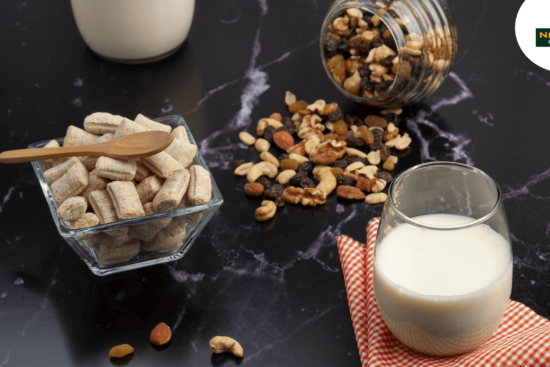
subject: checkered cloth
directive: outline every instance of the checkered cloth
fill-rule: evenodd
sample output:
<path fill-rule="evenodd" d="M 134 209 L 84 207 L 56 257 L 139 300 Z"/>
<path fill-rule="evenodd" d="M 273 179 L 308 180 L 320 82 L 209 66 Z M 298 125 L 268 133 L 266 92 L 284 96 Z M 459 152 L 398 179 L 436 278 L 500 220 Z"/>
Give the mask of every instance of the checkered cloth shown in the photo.
<path fill-rule="evenodd" d="M 415 352 L 402 344 L 394 337 L 384 323 L 374 294 L 373 277 L 373 265 L 375 241 L 380 218 L 374 218 L 367 224 L 367 246 L 346 236 L 337 237 L 338 246 L 350 311 L 361 360 L 362 366 L 406 367 L 461 366 L 491 367 L 501 366 L 524 367 L 550 367 L 550 322 L 539 316 L 525 305 L 510 300 L 502 320 L 495 334 L 481 347 L 469 353 L 453 357 L 432 357 Z"/>

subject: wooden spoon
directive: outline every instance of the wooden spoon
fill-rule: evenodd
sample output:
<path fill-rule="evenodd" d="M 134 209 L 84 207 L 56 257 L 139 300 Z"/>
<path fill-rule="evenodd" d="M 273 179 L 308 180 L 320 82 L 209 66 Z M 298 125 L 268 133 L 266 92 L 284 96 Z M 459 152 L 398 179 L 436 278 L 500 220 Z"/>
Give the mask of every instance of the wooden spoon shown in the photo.
<path fill-rule="evenodd" d="M 44 148 L 26 149 L 7 151 L 0 154 L 0 163 L 18 163 L 43 160 L 57 158 L 79 156 L 105 156 L 118 159 L 139 158 L 151 156 L 162 151 L 170 145 L 174 138 L 170 133 L 159 131 L 146 131 L 148 132 L 137 133 L 126 136 L 116 140 L 98 144 L 83 146 L 51 148 Z"/>

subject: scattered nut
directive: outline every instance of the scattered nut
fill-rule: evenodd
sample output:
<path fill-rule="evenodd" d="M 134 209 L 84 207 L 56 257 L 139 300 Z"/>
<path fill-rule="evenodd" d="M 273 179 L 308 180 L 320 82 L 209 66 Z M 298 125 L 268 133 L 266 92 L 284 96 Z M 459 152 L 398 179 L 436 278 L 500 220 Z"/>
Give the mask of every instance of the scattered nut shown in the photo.
<path fill-rule="evenodd" d="M 276 120 L 280 122 L 282 122 L 282 115 L 279 113 L 273 113 L 270 117 L 270 119 L 272 119 Z"/>
<path fill-rule="evenodd" d="M 343 185 L 342 186 L 338 186 L 337 191 L 337 196 L 341 198 L 348 199 L 357 200 L 361 200 L 365 198 L 365 194 L 355 187 L 351 186 Z"/>
<path fill-rule="evenodd" d="M 378 165 L 380 162 L 380 150 L 375 150 L 377 151 L 371 151 L 367 156 L 367 158 L 370 164 L 373 165 Z"/>
<path fill-rule="evenodd" d="M 242 357 L 244 352 L 242 347 L 236 340 L 229 337 L 223 336 L 216 336 L 210 340 L 209 344 L 211 349 L 213 353 L 217 354 L 222 353 L 229 352 L 233 354 L 237 357 Z M 276 206 L 273 204 L 274 208 Z"/>
<path fill-rule="evenodd" d="M 257 221 L 265 221 L 272 218 L 275 215 L 277 208 L 274 202 L 268 200 L 264 200 L 263 202 L 262 200 L 262 206 L 256 209 L 255 216 Z M 212 347 L 212 340 L 211 342 L 211 349 Z M 227 350 L 225 350 L 221 352 L 225 352 Z M 217 353 L 222 353 L 220 352 L 214 352 Z"/>
<path fill-rule="evenodd" d="M 360 162 L 354 162 L 346 167 L 345 171 L 350 172 L 357 170 L 364 167 L 365 166 L 364 163 Z"/>
<path fill-rule="evenodd" d="M 355 187 L 360 190 L 363 191 L 370 192 L 375 185 L 375 183 L 372 178 L 371 180 L 366 174 L 358 174 L 358 178 Z"/>
<path fill-rule="evenodd" d="M 376 194 L 371 194 L 367 196 L 366 195 L 365 202 L 368 204 L 376 204 L 385 202 L 387 199 L 387 195 L 384 193 L 374 193 Z"/>
<path fill-rule="evenodd" d="M 285 131 L 278 131 L 280 132 L 276 132 L 273 136 L 274 143 L 280 148 L 286 151 L 291 147 L 294 146 L 294 140 L 292 136 L 292 135 Z"/>
<path fill-rule="evenodd" d="M 378 178 L 374 178 L 373 181 L 376 184 L 372 187 L 371 191 L 374 193 L 378 193 L 382 191 L 385 187 L 386 186 L 386 182 L 383 180 Z"/>
<path fill-rule="evenodd" d="M 246 176 L 250 169 L 250 168 L 254 166 L 254 163 L 250 162 L 248 163 L 244 163 L 240 165 L 235 169 L 234 174 L 240 176 Z"/>
<path fill-rule="evenodd" d="M 412 140 L 408 134 L 409 133 L 405 133 L 397 142 L 395 146 L 396 149 L 401 150 L 408 148 Z"/>
<path fill-rule="evenodd" d="M 367 154 L 359 150 L 352 148 L 347 147 L 346 149 L 346 153 L 349 155 L 356 155 L 362 158 L 367 158 Z"/>
<path fill-rule="evenodd" d="M 111 357 L 118 358 L 123 357 L 134 352 L 134 348 L 127 344 L 123 344 L 114 347 L 110 350 L 109 354 Z"/>
<path fill-rule="evenodd" d="M 285 170 L 279 174 L 276 179 L 276 180 L 279 184 L 284 185 L 288 183 L 290 179 L 291 178 L 296 175 L 296 171 L 292 170 Z"/>
<path fill-rule="evenodd" d="M 270 178 L 274 178 L 277 174 L 277 168 L 271 163 L 264 161 L 256 164 L 251 167 L 248 171 L 247 175 L 247 179 L 250 183 L 254 182 L 261 176 L 267 176 Z M 240 168 L 243 166 L 239 167 Z"/>
<path fill-rule="evenodd" d="M 245 184 L 244 189 L 245 193 L 250 196 L 261 196 L 264 192 L 264 187 L 262 184 L 254 182 L 255 183 L 249 183 Z"/>
<path fill-rule="evenodd" d="M 307 162 L 309 162 L 309 159 L 306 157 L 293 153 L 292 152 L 289 156 L 290 159 L 294 160 L 300 164 Z"/>
<path fill-rule="evenodd" d="M 318 170 L 314 173 L 315 179 L 319 181 L 319 183 L 316 188 L 322 191 L 328 196 L 336 187 L 336 179 L 328 167 L 322 169 Z"/>
<path fill-rule="evenodd" d="M 150 336 L 150 340 L 152 344 L 159 346 L 163 345 L 167 343 L 171 340 L 172 333 L 170 327 L 169 327 L 164 323 L 160 323 L 151 331 Z"/>
<path fill-rule="evenodd" d="M 273 164 L 274 166 L 278 168 L 279 166 L 279 160 L 276 158 L 270 153 L 266 151 L 267 152 L 262 152 L 260 155 L 260 159 L 263 159 L 261 160 L 266 161 Z"/>
<path fill-rule="evenodd" d="M 294 204 L 301 204 L 305 206 L 315 206 L 323 204 L 326 202 L 326 194 L 322 191 L 315 188 L 311 188 L 303 189 L 290 186 L 284 190 L 284 197 L 287 202 Z"/>
<path fill-rule="evenodd" d="M 249 146 L 254 145 L 254 144 L 256 141 L 256 139 L 250 134 L 247 132 L 243 131 L 239 133 L 239 137 L 241 141 L 245 144 Z"/>
<path fill-rule="evenodd" d="M 258 138 L 254 145 L 257 151 L 261 152 L 265 152 L 269 150 L 270 146 L 270 144 L 267 140 L 260 138 L 259 140 Z"/>
<path fill-rule="evenodd" d="M 285 103 L 288 107 L 289 106 L 296 102 L 296 96 L 290 92 L 288 91 L 287 90 L 285 97 Z"/>

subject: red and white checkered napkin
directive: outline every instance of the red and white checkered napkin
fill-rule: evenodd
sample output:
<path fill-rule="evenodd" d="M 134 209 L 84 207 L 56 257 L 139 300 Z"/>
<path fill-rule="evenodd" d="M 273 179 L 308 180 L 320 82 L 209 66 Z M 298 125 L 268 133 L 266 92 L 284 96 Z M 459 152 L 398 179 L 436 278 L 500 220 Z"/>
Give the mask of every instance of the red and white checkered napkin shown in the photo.
<path fill-rule="evenodd" d="M 480 366 L 546 367 L 550 366 L 550 323 L 522 304 L 510 300 L 503 318 L 496 333 L 481 347 L 472 352 L 454 357 L 431 357 L 413 351 L 402 344 L 394 337 L 384 323 L 375 298 L 373 282 L 373 265 L 375 241 L 380 218 L 374 218 L 367 224 L 367 246 L 346 236 L 337 237 L 338 246 L 352 320 L 358 345 L 362 366 L 406 367 L 410 366 L 421 367 L 444 366 Z"/>

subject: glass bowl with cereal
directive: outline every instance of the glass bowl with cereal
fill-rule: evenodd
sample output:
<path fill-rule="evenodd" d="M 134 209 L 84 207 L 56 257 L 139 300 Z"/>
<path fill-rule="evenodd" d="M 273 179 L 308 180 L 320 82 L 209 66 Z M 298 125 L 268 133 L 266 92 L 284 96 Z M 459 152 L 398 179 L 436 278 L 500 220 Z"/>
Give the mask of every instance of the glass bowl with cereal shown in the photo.
<path fill-rule="evenodd" d="M 84 129 L 70 125 L 65 137 L 31 144 L 28 148 L 45 148 L 61 146 L 78 146 L 102 143 L 134 133 L 152 130 L 172 132 L 174 139 L 170 146 L 163 151 L 150 157 L 132 160 L 122 160 L 105 157 L 75 157 L 31 162 L 43 191 L 55 224 L 60 234 L 94 274 L 101 276 L 181 259 L 222 204 L 223 199 L 213 177 L 208 168 L 184 119 L 179 116 L 169 116 L 151 120 L 140 114 L 133 120 L 107 113 L 95 113 L 84 118 Z"/>

